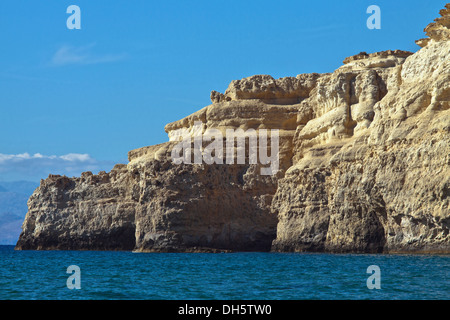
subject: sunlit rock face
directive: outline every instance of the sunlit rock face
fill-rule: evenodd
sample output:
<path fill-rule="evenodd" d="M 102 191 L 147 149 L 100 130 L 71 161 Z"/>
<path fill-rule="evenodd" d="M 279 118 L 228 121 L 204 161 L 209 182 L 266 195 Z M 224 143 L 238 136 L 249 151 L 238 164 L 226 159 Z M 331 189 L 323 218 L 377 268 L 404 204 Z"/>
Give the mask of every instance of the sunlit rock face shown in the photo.
<path fill-rule="evenodd" d="M 268 75 L 258 75 L 231 82 L 224 93 L 211 91 L 212 104 L 180 120 L 166 125 L 169 142 L 129 151 L 129 163 L 116 165 L 111 172 L 83 173 L 81 177 L 71 178 L 51 175 L 42 182 L 28 201 L 28 211 L 16 249 L 80 249 L 193 252 L 202 251 L 277 251 L 450 253 L 450 247 L 450 42 L 449 33 L 450 5 L 446 5 L 436 20 L 425 29 L 428 38 L 416 41 L 422 48 L 414 53 L 398 50 L 391 50 L 368 54 L 363 52 L 345 59 L 343 66 L 331 73 L 321 74 L 315 73 L 275 79 Z M 187 152 L 194 157 L 195 139 L 213 129 L 224 137 L 229 130 L 243 134 L 277 131 L 277 149 L 268 141 L 268 152 L 277 150 L 277 170 L 269 175 L 260 174 L 264 164 L 250 162 L 251 139 L 244 139 L 245 163 L 227 163 L 226 142 L 221 142 L 224 151 L 213 154 L 223 163 L 173 163 L 173 151 L 184 138 L 192 148 Z M 204 154 L 210 141 L 202 140 L 200 154 Z M 261 152 L 261 143 L 253 151 Z"/>

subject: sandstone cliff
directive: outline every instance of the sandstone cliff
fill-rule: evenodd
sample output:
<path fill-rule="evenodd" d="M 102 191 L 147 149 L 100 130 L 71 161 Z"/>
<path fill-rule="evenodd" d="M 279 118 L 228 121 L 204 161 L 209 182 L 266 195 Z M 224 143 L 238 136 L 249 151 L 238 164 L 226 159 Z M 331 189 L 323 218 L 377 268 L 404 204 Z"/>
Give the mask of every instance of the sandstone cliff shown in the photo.
<path fill-rule="evenodd" d="M 424 29 L 429 38 L 416 41 L 422 48 L 415 53 L 398 50 L 368 54 L 364 52 L 345 59 L 343 66 L 328 74 L 301 74 L 295 77 L 275 79 L 267 75 L 259 75 L 231 82 L 225 93 L 213 91 L 211 95 L 212 104 L 181 120 L 168 124 L 165 129 L 171 141 L 161 144 L 130 151 L 128 165 L 116 165 L 111 172 L 94 175 L 88 171 L 78 178 L 51 175 L 43 181 L 28 201 L 29 208 L 16 249 L 81 249 L 155 251 L 251 250 L 353 252 L 425 252 L 450 253 L 450 26 L 450 3 L 433 23 Z M 279 171 L 273 175 L 260 175 L 261 164 L 250 164 L 248 153 L 245 164 L 173 164 L 170 152 L 178 142 L 180 130 L 195 137 L 195 131 L 204 132 L 211 127 L 225 134 L 227 129 L 279 130 Z M 217 154 L 217 158 L 225 158 L 227 154 Z"/>

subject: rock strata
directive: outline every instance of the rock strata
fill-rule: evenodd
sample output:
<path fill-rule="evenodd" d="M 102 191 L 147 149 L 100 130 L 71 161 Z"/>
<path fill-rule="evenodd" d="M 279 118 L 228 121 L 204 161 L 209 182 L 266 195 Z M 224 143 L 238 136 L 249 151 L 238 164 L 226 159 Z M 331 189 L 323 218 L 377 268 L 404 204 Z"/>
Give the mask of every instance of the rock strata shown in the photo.
<path fill-rule="evenodd" d="M 133 150 L 128 153 L 129 163 L 116 165 L 109 173 L 101 172 L 97 176 L 87 171 L 77 178 L 51 175 L 40 184 L 28 202 L 28 211 L 16 249 L 76 249 L 195 252 L 248 251 L 294 251 L 388 253 L 450 253 L 450 22 L 450 3 L 435 21 L 424 29 L 428 38 L 416 41 L 422 48 L 415 53 L 399 50 L 391 50 L 374 53 L 361 53 L 344 59 L 344 65 L 333 72 L 322 74 L 313 73 L 275 79 L 268 75 L 258 75 L 231 82 L 224 93 L 211 91 L 212 104 L 180 120 L 166 125 L 169 142 Z M 266 130 L 276 130 L 279 135 L 279 169 L 274 175 L 261 175 L 262 163 L 250 163 L 250 154 L 246 152 L 245 163 L 226 164 L 226 152 L 214 154 L 224 163 L 175 164 L 172 160 L 172 151 L 184 138 L 190 147 L 186 156 L 194 156 L 195 137 L 213 129 L 225 136 L 228 130 L 260 133 Z M 250 142 L 248 138 L 243 145 L 249 151 Z M 202 140 L 203 153 L 209 145 Z"/>

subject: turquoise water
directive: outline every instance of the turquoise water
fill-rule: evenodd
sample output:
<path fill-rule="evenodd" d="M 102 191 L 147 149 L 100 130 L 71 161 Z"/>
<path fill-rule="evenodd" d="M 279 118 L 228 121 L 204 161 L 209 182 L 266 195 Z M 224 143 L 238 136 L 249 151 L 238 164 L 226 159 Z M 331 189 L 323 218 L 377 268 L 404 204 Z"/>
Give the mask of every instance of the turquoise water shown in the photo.
<path fill-rule="evenodd" d="M 196 253 L 143 253 L 96 251 L 14 251 L 12 246 L 0 246 L 0 299 L 181 299 L 242 299 L 249 300 L 258 299 L 283 300 L 296 299 L 450 299 L 450 256 L 418 255 L 350 255 L 275 253 L 232 253 L 218 254 Z M 79 265 L 81 289 L 68 289 L 66 283 L 69 274 L 65 272 L 70 265 Z M 381 289 L 368 289 L 366 282 L 369 275 L 366 268 L 371 265 L 379 266 L 381 273 L 380 283 Z"/>

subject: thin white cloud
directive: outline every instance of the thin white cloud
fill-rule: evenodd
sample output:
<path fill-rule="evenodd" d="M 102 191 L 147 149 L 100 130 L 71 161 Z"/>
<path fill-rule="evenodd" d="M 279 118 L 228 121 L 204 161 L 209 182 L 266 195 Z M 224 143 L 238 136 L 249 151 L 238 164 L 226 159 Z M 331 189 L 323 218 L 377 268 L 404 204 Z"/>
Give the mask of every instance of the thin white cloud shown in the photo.
<path fill-rule="evenodd" d="M 78 176 L 85 171 L 91 171 L 95 173 L 102 170 L 108 171 L 113 167 L 114 163 L 110 161 L 102 161 L 94 159 L 88 154 L 71 153 L 63 155 L 44 155 L 40 153 L 31 154 L 27 153 L 15 154 L 4 154 L 0 153 L 0 180 L 36 180 L 48 177 L 49 174 L 57 174 L 71 176 Z"/>
<path fill-rule="evenodd" d="M 78 65 L 97 64 L 103 63 L 114 62 L 119 61 L 125 58 L 125 54 L 97 54 L 92 52 L 92 50 L 95 46 L 95 44 L 91 44 L 89 45 L 77 47 L 65 45 L 61 46 L 55 53 L 52 58 L 51 63 L 54 66 Z"/>
<path fill-rule="evenodd" d="M 87 154 L 81 154 L 72 153 L 65 155 L 59 157 L 62 159 L 68 161 L 78 161 L 83 162 L 92 160 L 90 156 Z"/>
<path fill-rule="evenodd" d="M 36 153 L 32 155 L 28 153 L 16 154 L 0 154 L 0 165 L 8 161 L 17 162 L 34 159 L 50 159 L 52 160 L 57 159 L 64 160 L 70 162 L 88 162 L 93 160 L 88 154 L 84 154 L 70 153 L 65 155 L 59 156 L 52 155 L 50 156 L 45 156 L 39 153 Z"/>

